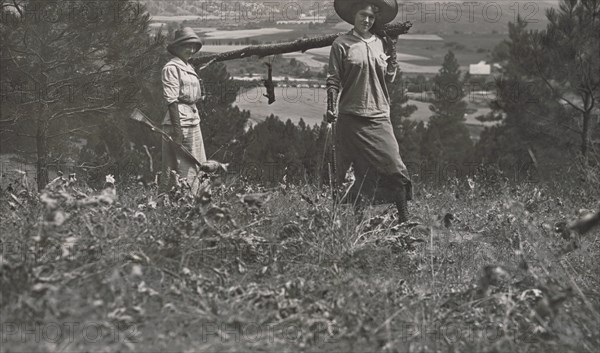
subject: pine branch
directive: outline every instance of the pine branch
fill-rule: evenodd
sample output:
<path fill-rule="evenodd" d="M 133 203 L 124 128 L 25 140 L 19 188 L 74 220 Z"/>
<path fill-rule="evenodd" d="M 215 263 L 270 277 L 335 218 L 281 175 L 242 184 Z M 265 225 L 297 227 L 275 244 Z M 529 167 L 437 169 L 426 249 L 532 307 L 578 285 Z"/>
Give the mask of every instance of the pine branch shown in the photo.
<path fill-rule="evenodd" d="M 76 114 L 86 113 L 95 111 L 96 112 L 107 113 L 107 110 L 114 107 L 115 103 L 111 103 L 105 106 L 87 107 L 80 107 L 66 108 L 54 114 L 47 119 L 50 121 L 60 118 Z"/>
<path fill-rule="evenodd" d="M 73 134 L 79 132 L 85 135 L 89 135 L 91 133 L 86 129 L 102 126 L 99 124 L 94 124 L 96 125 L 91 125 L 81 128 L 76 128 L 58 133 L 50 135 L 48 135 L 48 139 L 50 139 L 62 136 L 67 135 Z"/>
<path fill-rule="evenodd" d="M 292 42 L 274 44 L 254 45 L 237 50 L 230 51 L 218 54 L 213 54 L 191 59 L 190 63 L 196 67 L 211 61 L 224 61 L 244 58 L 252 56 L 257 56 L 260 58 L 271 55 L 288 53 L 300 51 L 304 52 L 310 49 L 325 47 L 330 46 L 336 38 L 344 33 L 338 33 L 329 35 L 298 39 Z M 397 23 L 385 25 L 383 29 L 389 36 L 394 37 L 402 34 L 406 34 L 413 25 L 408 21 L 403 23 Z"/>
<path fill-rule="evenodd" d="M 18 12 L 21 18 L 23 17 L 23 13 L 16 0 L 13 0 L 13 5 Z"/>
<path fill-rule="evenodd" d="M 537 59 L 535 61 L 537 73 L 537 75 L 551 91 L 555 97 L 565 102 L 573 108 L 578 111 L 584 114 L 585 110 L 575 104 L 566 98 L 565 98 L 563 94 L 559 93 L 555 88 L 549 81 L 547 77 L 544 75 L 542 69 L 539 67 L 541 66 Z"/>
<path fill-rule="evenodd" d="M 7 48 L 7 50 L 9 54 L 11 60 L 17 69 L 22 73 L 27 76 L 34 82 L 39 83 L 39 79 L 38 81 L 29 71 L 23 69 L 17 62 L 12 52 L 11 48 Z"/>

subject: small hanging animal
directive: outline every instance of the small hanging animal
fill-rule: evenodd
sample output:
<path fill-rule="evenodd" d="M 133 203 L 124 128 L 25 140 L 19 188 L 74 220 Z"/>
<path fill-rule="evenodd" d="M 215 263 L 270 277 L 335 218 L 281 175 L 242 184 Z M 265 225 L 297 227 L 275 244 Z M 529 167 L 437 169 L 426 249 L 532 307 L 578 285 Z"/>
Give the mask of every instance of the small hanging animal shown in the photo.
<path fill-rule="evenodd" d="M 267 94 L 262 95 L 268 98 L 268 104 L 272 104 L 275 100 L 275 90 L 274 92 L 275 85 L 272 80 L 272 66 L 269 62 L 264 64 L 267 65 L 268 69 L 268 77 L 267 79 L 263 81 L 265 87 L 267 91 Z"/>

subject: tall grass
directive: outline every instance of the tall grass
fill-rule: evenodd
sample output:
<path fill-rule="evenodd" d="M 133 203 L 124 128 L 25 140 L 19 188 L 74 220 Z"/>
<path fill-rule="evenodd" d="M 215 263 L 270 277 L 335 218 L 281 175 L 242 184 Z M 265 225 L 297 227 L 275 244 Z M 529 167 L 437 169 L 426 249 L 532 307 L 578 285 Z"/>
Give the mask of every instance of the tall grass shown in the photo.
<path fill-rule="evenodd" d="M 598 344 L 598 230 L 581 237 L 575 250 L 554 229 L 581 209 L 597 209 L 597 190 L 582 184 L 578 190 L 528 184 L 512 185 L 505 181 L 476 178 L 469 183 L 455 180 L 440 186 L 420 184 L 410 210 L 419 225 L 396 226 L 392 208 L 371 206 L 364 221 L 357 226 L 351 207 L 334 206 L 328 192 L 309 185 L 266 189 L 242 183 L 207 182 L 198 197 L 190 196 L 183 185 L 166 194 L 138 185 L 107 184 L 105 190 L 95 191 L 73 180 L 58 180 L 41 194 L 1 194 L 2 220 L 1 295 L 2 351 L 250 351 L 415 352 L 448 351 L 473 352 L 592 351 Z M 260 207 L 242 202 L 248 192 L 268 200 Z"/>

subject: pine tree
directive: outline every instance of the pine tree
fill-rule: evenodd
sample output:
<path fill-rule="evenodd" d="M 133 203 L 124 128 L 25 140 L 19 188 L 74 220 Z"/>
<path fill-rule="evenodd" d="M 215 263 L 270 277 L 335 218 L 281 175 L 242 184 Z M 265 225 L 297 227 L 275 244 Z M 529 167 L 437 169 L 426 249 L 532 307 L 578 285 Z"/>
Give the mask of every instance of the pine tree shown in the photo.
<path fill-rule="evenodd" d="M 545 31 L 532 33 L 534 42 L 533 51 L 535 65 L 533 69 L 533 75 L 541 80 L 552 93 L 551 97 L 565 103 L 573 112 L 573 120 L 577 121 L 580 138 L 580 153 L 586 160 L 590 147 L 590 132 L 599 127 L 593 122 L 594 111 L 600 100 L 600 0 L 564 0 L 560 3 L 558 11 L 552 8 L 546 13 L 549 23 Z"/>
<path fill-rule="evenodd" d="M 503 111 L 506 117 L 501 125 L 483 134 L 478 146 L 478 160 L 486 162 L 507 162 L 511 165 L 531 160 L 531 154 L 535 154 L 540 175 L 548 175 L 560 166 L 573 162 L 576 155 L 580 155 L 586 163 L 591 150 L 598 157 L 598 152 L 593 140 L 600 135 L 597 122 L 593 119 L 595 106 L 600 98 L 600 58 L 598 54 L 600 43 L 600 0 L 570 0 L 561 2 L 558 10 L 550 9 L 547 13 L 549 23 L 545 31 L 528 31 L 526 22 L 519 17 L 515 23 L 509 23 L 509 38 L 494 49 L 494 60 L 503 66 L 503 75 L 497 82 L 498 97 L 492 108 Z"/>
<path fill-rule="evenodd" d="M 42 189 L 48 183 L 48 168 L 53 151 L 75 134 L 85 135 L 94 134 L 98 128 L 110 123 L 110 116 L 137 102 L 140 90 L 138 84 L 148 72 L 144 69 L 154 66 L 157 51 L 163 51 L 162 37 L 158 36 L 153 39 L 149 37 L 149 17 L 140 4 L 119 0 L 110 0 L 91 3 L 85 0 L 63 1 L 26 1 L 2 2 L 1 14 L 3 19 L 0 33 L 2 37 L 1 84 L 5 100 L 2 109 L 3 131 L 19 139 L 26 138 L 27 144 L 35 146 L 37 181 L 38 190 Z"/>
<path fill-rule="evenodd" d="M 244 151 L 239 154 L 244 158 L 238 164 L 245 167 L 245 176 L 260 182 L 271 183 L 282 183 L 284 174 L 286 183 L 316 183 L 320 177 L 327 174 L 320 175 L 323 171 L 321 167 L 327 131 L 326 126 L 319 126 L 309 127 L 301 120 L 297 126 L 288 119 L 285 123 L 271 113 L 269 117 L 253 126 L 246 134 L 242 136 L 241 145 Z"/>
<path fill-rule="evenodd" d="M 420 135 L 419 137 L 416 130 L 418 123 L 408 119 L 417 109 L 416 105 L 408 104 L 409 99 L 406 93 L 406 83 L 403 78 L 402 72 L 399 72 L 394 82 L 388 86 L 390 94 L 390 117 L 395 136 L 398 142 L 401 156 L 405 164 L 410 165 L 417 164 L 420 159 L 419 147 Z"/>
<path fill-rule="evenodd" d="M 231 106 L 236 101 L 239 87 L 232 79 L 227 71 L 225 63 L 215 63 L 200 72 L 206 91 L 206 101 L 198 103 L 201 116 L 201 126 L 207 157 L 225 162 L 235 162 L 236 156 L 240 151 L 241 147 L 238 143 L 240 137 L 244 134 L 250 115 L 248 111 L 241 111 L 236 107 Z"/>
<path fill-rule="evenodd" d="M 436 165 L 445 164 L 451 164 L 460 168 L 470 157 L 472 146 L 467 128 L 464 124 L 464 117 L 467 105 L 464 99 L 465 95 L 459 65 L 453 52 L 449 51 L 444 59 L 443 65 L 434 79 L 434 99 L 429 109 L 434 113 L 430 119 L 425 133 L 421 142 L 421 152 L 427 163 Z"/>
<path fill-rule="evenodd" d="M 530 78 L 531 68 L 534 64 L 532 60 L 532 37 L 526 28 L 528 24 L 519 18 L 516 23 L 509 23 L 509 40 L 500 43 L 496 48 L 493 60 L 501 64 L 503 68 L 503 76 L 496 80 L 497 99 L 491 104 L 491 108 L 496 111 L 501 111 L 505 113 L 505 117 L 501 125 L 486 129 L 477 144 L 476 153 L 476 161 L 487 164 L 492 163 L 504 171 L 513 170 L 521 165 L 530 161 L 530 151 L 538 150 L 543 152 L 536 156 L 540 159 L 558 160 L 559 158 L 553 150 L 566 150 L 565 142 L 568 132 L 555 130 L 553 121 L 564 114 L 564 110 L 556 100 L 547 99 L 551 94 L 547 88 L 537 83 Z"/>

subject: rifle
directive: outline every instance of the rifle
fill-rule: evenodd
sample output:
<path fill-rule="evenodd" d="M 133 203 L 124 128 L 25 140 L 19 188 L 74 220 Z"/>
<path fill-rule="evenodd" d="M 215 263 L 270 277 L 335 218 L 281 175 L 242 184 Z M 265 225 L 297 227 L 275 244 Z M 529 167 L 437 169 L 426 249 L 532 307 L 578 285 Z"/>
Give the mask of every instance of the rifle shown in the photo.
<path fill-rule="evenodd" d="M 201 167 L 202 163 L 195 158 L 190 151 L 186 149 L 183 145 L 176 143 L 168 133 L 161 129 L 156 126 L 143 112 L 137 108 L 134 108 L 133 112 L 130 114 L 129 118 L 138 122 L 142 123 L 147 126 L 153 131 L 157 132 L 161 135 L 163 139 L 167 141 L 183 153 L 183 155 L 195 164 Z"/>

